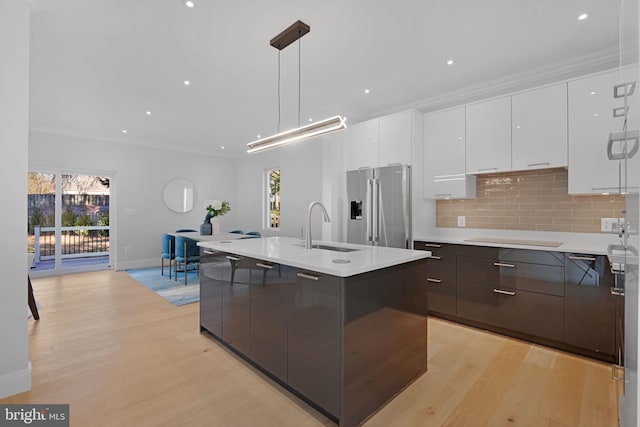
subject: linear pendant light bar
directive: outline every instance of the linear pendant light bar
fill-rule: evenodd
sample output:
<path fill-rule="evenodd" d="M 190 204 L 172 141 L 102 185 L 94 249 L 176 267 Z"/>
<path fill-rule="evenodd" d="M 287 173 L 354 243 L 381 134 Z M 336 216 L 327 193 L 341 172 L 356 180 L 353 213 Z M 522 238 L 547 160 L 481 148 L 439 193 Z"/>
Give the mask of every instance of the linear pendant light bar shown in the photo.
<path fill-rule="evenodd" d="M 247 153 L 260 151 L 318 136 L 345 129 L 346 127 L 346 119 L 338 115 L 321 121 L 283 132 L 264 138 L 255 141 L 247 144 L 248 148 Z"/>

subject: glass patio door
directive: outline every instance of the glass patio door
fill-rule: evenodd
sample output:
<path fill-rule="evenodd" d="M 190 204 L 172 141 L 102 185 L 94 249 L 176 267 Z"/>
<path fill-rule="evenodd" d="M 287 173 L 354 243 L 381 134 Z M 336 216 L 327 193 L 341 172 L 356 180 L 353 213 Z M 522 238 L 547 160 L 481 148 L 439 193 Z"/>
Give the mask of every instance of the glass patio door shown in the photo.
<path fill-rule="evenodd" d="M 109 209 L 111 177 L 86 174 L 76 174 L 59 171 L 28 173 L 28 249 L 34 252 L 34 267 L 30 272 L 35 276 L 104 269 L 111 267 L 110 250 L 111 244 L 109 223 L 110 213 Z"/>

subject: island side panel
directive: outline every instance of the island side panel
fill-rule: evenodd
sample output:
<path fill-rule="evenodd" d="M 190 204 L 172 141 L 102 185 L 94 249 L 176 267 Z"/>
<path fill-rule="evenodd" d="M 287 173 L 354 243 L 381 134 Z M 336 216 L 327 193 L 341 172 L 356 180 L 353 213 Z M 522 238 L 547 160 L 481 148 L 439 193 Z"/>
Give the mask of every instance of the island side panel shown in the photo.
<path fill-rule="evenodd" d="M 342 383 L 342 401 L 340 426 L 357 426 L 427 370 L 427 288 L 419 273 L 425 271 L 425 261 L 421 260 L 345 278 L 342 288 L 344 307 L 343 320 Z"/>

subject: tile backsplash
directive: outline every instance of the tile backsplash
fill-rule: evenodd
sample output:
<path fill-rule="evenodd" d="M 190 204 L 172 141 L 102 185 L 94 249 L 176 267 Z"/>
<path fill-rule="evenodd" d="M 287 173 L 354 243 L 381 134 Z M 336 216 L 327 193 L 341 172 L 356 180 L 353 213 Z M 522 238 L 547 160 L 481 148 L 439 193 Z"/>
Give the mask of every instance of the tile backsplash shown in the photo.
<path fill-rule="evenodd" d="M 476 199 L 454 200 L 436 200 L 436 227 L 457 227 L 458 216 L 466 216 L 466 228 L 574 232 L 599 233 L 601 228 L 601 218 L 614 218 L 623 217 L 621 211 L 625 209 L 625 197 L 620 195 L 568 195 L 568 172 L 564 169 L 547 169 L 541 170 L 478 175 L 476 182 Z"/>

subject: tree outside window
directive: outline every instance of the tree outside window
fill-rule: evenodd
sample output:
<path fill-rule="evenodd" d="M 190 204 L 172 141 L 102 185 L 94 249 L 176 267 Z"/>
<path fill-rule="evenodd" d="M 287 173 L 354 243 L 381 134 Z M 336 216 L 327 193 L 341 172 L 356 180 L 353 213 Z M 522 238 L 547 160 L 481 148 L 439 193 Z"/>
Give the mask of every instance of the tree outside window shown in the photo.
<path fill-rule="evenodd" d="M 267 184 L 268 194 L 267 201 L 268 199 L 267 213 L 268 211 L 267 220 L 268 228 L 274 229 L 278 229 L 280 225 L 280 169 L 277 168 L 267 170 Z"/>

